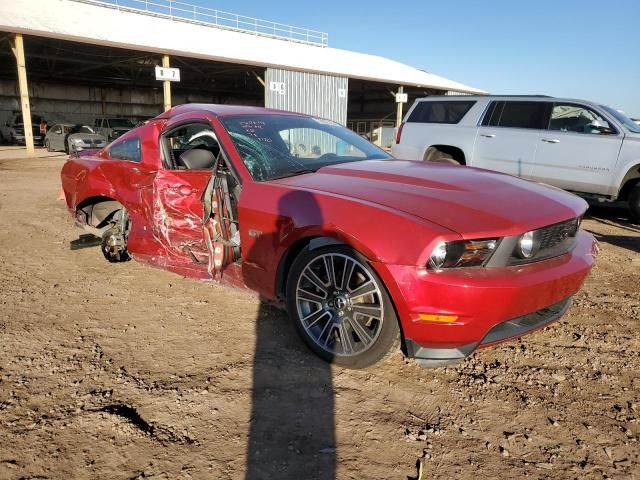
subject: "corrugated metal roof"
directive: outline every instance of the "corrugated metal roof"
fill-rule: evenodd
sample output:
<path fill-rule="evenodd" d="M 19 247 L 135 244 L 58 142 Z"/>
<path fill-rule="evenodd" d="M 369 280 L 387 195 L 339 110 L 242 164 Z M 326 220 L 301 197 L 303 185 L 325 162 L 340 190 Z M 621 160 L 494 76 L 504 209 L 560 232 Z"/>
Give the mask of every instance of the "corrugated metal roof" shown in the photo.
<path fill-rule="evenodd" d="M 0 30 L 151 52 L 234 63 L 328 74 L 352 78 L 393 84 L 481 94 L 486 92 L 383 57 L 333 48 L 325 48 L 239 32 L 196 23 L 183 19 L 173 19 L 120 10 L 72 0 L 22 0 L 18 1 L 0 1 Z"/>

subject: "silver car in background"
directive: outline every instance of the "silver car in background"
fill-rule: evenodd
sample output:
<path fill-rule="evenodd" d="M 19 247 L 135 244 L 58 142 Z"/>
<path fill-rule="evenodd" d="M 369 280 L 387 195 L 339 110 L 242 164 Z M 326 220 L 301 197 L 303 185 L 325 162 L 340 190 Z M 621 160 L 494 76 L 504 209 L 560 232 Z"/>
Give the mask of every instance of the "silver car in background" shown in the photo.
<path fill-rule="evenodd" d="M 91 126 L 79 124 L 57 124 L 49 129 L 45 137 L 44 145 L 48 151 L 64 151 L 68 153 L 85 149 L 94 148 L 103 148 L 107 143 L 105 137 L 95 132 Z"/>

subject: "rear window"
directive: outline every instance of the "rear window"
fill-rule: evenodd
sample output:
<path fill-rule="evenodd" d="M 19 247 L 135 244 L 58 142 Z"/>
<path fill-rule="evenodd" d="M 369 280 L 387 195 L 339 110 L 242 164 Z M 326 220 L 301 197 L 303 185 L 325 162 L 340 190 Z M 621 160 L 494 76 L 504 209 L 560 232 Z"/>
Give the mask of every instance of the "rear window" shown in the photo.
<path fill-rule="evenodd" d="M 108 153 L 110 158 L 140 162 L 141 160 L 141 147 L 139 138 L 136 137 L 115 143 L 111 146 Z"/>
<path fill-rule="evenodd" d="M 414 123 L 428 123 L 457 124 L 475 103 L 475 101 L 423 101 L 416 104 L 407 121 Z"/>
<path fill-rule="evenodd" d="M 545 129 L 547 124 L 549 113 L 549 102 L 507 101 L 497 101 L 491 103 L 482 121 L 482 126 L 493 126 L 530 129 Z"/>

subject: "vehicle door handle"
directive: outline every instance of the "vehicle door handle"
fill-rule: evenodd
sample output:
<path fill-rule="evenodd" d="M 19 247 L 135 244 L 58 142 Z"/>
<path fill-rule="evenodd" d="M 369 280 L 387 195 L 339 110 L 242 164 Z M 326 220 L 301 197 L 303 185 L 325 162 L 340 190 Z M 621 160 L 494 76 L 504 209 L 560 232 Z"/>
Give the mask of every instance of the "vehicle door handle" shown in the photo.
<path fill-rule="evenodd" d="M 494 134 L 479 134 L 483 137 L 488 138 L 494 138 L 497 136 Z"/>
<path fill-rule="evenodd" d="M 555 144 L 560 143 L 560 140 L 558 139 L 553 139 L 543 138 L 542 141 L 547 143 L 551 143 Z"/>

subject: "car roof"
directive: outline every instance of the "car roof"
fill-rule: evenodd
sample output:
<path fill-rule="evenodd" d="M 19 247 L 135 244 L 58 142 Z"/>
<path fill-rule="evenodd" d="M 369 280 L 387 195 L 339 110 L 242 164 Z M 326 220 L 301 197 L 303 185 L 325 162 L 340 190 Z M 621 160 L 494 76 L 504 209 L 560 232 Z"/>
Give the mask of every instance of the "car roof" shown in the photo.
<path fill-rule="evenodd" d="M 309 116 L 303 114 L 281 110 L 252 106 L 244 106 L 221 104 L 197 104 L 185 104 L 174 107 L 156 117 L 158 119 L 168 119 L 181 114 L 199 111 L 205 111 L 217 116 L 246 115 L 282 114 L 302 116 Z"/>

